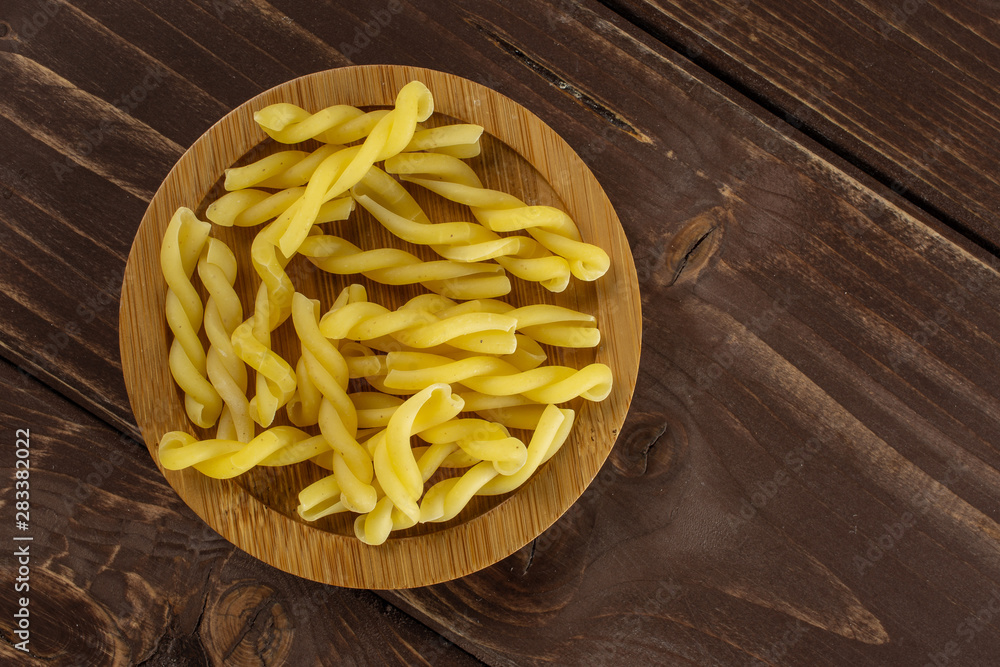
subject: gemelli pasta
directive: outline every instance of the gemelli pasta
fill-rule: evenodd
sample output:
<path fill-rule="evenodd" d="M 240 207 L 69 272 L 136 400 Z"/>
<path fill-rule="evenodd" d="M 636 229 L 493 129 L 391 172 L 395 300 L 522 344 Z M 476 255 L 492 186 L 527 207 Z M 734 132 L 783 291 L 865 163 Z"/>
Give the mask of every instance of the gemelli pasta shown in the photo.
<path fill-rule="evenodd" d="M 480 155 L 482 127 L 465 124 L 423 127 L 434 109 L 432 93 L 418 81 L 401 88 L 392 109 L 368 111 L 342 104 L 311 113 L 290 103 L 271 104 L 253 117 L 273 142 L 289 145 L 248 164 L 225 170 L 225 193 L 207 206 L 205 223 L 188 208 L 180 208 L 165 228 L 160 264 L 167 287 L 164 315 L 172 336 L 168 363 L 192 424 L 206 433 L 201 439 L 184 430 L 164 433 L 158 446 L 160 465 L 169 470 L 192 468 L 209 477 L 228 480 L 258 467 L 312 466 L 314 482 L 296 490 L 298 516 L 310 522 L 340 513 L 353 513 L 354 535 L 365 544 L 380 545 L 395 531 L 456 518 L 477 497 L 511 493 L 528 479 L 568 441 L 577 412 L 565 404 L 604 400 L 612 390 L 613 370 L 601 362 L 574 367 L 550 363 L 547 349 L 595 349 L 602 341 L 594 315 L 547 303 L 515 305 L 502 299 L 512 292 L 511 278 L 538 283 L 552 293 L 567 290 L 572 279 L 596 281 L 609 269 L 607 253 L 584 240 L 572 219 L 559 208 L 526 204 L 512 194 L 486 188 L 465 160 Z M 327 305 L 300 292 L 289 266 L 295 257 L 336 278 L 358 276 L 385 286 L 413 286 L 427 290 L 393 309 L 371 298 L 362 283 L 350 282 Z M 414 252 L 395 247 L 361 248 L 321 224 L 355 221 L 356 204 Z M 408 182 L 472 211 L 469 220 L 431 220 L 402 182 Z M 211 235 L 213 226 L 255 228 L 249 248 L 231 247 Z M 256 290 L 252 306 L 239 300 L 239 272 L 248 270 Z M 291 355 L 284 344 L 274 347 L 275 331 L 290 326 L 297 347 Z M 237 256 L 249 250 L 250 267 L 238 267 Z M 415 255 L 423 246 L 441 259 Z"/>

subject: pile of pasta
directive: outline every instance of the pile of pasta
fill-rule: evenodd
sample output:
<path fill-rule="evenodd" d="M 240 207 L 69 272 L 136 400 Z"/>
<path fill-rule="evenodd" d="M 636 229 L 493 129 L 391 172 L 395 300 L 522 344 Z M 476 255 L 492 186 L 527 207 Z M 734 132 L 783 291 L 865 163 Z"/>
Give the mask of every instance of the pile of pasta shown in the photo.
<path fill-rule="evenodd" d="M 172 335 L 168 367 L 183 394 L 187 416 L 201 429 L 215 429 L 215 438 L 200 440 L 184 430 L 165 433 L 159 444 L 159 462 L 170 471 L 192 467 L 211 478 L 233 478 L 257 466 L 285 466 L 311 461 L 328 474 L 298 493 L 300 517 L 308 522 L 339 512 L 356 512 L 355 533 L 365 544 L 383 544 L 391 531 L 454 518 L 474 496 L 504 494 L 517 488 L 560 449 L 571 431 L 575 412 L 559 406 L 575 399 L 602 401 L 612 390 L 611 368 L 597 362 L 580 369 L 548 364 L 544 345 L 586 349 L 600 343 L 594 316 L 546 303 L 517 307 L 496 298 L 511 292 L 509 274 L 559 293 L 574 278 L 592 282 L 608 271 L 609 259 L 604 250 L 583 241 L 573 220 L 558 208 L 528 205 L 512 195 L 487 188 L 464 159 L 479 155 L 482 127 L 462 124 L 423 129 L 420 125 L 433 114 L 433 96 L 423 84 L 413 81 L 400 90 L 392 109 L 367 112 L 341 104 L 312 114 L 292 104 L 274 104 L 255 113 L 255 120 L 276 143 L 321 142 L 316 151 L 284 150 L 225 173 L 226 193 L 208 207 L 205 222 L 183 207 L 169 221 L 161 248 L 161 268 L 167 284 L 165 314 Z M 394 285 L 420 284 L 428 291 L 393 310 L 370 300 L 362 284 L 348 284 L 328 309 L 297 291 L 285 268 L 297 254 L 330 273 Z M 363 249 L 322 229 L 324 223 L 348 219 L 358 204 L 401 240 L 428 247 L 442 259 L 428 261 L 396 248 Z M 238 268 L 234 251 L 211 234 L 213 226 L 260 226 L 249 253 L 260 285 L 248 317 L 234 288 Z M 431 222 L 403 181 L 469 207 L 474 221 Z M 300 357 L 292 362 L 271 347 L 273 333 L 289 319 L 300 344 Z M 532 432 L 526 443 L 511 434 L 510 429 Z M 291 425 L 274 425 L 282 409 Z M 459 469 L 450 476 L 434 474 L 441 468 Z"/>

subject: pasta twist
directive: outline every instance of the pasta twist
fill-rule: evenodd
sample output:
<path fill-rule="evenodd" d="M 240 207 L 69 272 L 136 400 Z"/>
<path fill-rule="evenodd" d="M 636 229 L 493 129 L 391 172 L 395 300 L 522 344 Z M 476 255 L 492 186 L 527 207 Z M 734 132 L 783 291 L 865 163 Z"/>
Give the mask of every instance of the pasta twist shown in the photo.
<path fill-rule="evenodd" d="M 244 473 L 258 465 L 271 466 L 284 466 L 302 462 L 316 456 L 329 447 L 323 436 L 312 436 L 296 428 L 288 426 L 278 426 L 264 431 L 247 443 L 226 439 L 197 440 L 194 436 L 182 431 L 167 432 L 160 440 L 158 454 L 161 465 L 167 470 L 178 470 L 193 466 L 201 473 L 217 479 L 229 479 Z"/>
<path fill-rule="evenodd" d="M 267 291 L 268 316 L 267 321 L 271 332 L 291 314 L 291 299 L 295 289 L 285 270 L 291 256 L 280 252 L 278 248 L 279 240 L 285 232 L 302 203 L 300 199 L 279 215 L 277 219 L 255 236 L 251 246 L 251 260 Z M 353 206 L 344 206 L 339 208 L 340 213 L 349 214 Z"/>
<path fill-rule="evenodd" d="M 433 111 L 433 98 L 429 90 L 421 83 L 414 81 L 403 87 L 397 96 L 395 108 L 380 118 L 362 145 L 343 149 L 326 158 L 314 172 L 299 203 L 301 204 L 288 227 L 281 236 L 278 246 L 284 256 L 291 257 L 307 236 L 317 217 L 321 204 L 346 192 L 363 178 L 376 161 L 384 160 L 404 150 L 412 139 L 418 122 L 426 120 Z"/>
<path fill-rule="evenodd" d="M 297 201 L 279 215 L 277 219 L 255 236 L 251 246 L 251 261 L 262 282 L 256 301 L 252 324 L 245 323 L 235 330 L 241 332 L 237 352 L 249 365 L 259 364 L 256 396 L 250 401 L 252 417 L 265 428 L 272 423 L 277 410 L 289 401 L 295 389 L 296 376 L 287 362 L 271 350 L 271 334 L 291 313 L 291 302 L 296 290 L 285 270 L 289 258 L 277 249 L 278 240 L 287 228 L 300 205 Z M 345 206 L 341 208 L 348 213 L 353 206 Z M 307 386 L 302 395 L 309 394 Z M 234 346 L 238 343 L 234 332 Z"/>
<path fill-rule="evenodd" d="M 161 247 L 160 259 L 161 269 L 168 286 L 165 303 L 166 320 L 174 337 L 169 352 L 169 367 L 174 379 L 185 395 L 185 409 L 192 422 L 203 428 L 209 428 L 215 423 L 221 413 L 223 402 L 216 389 L 207 379 L 206 354 L 198 334 L 202 324 L 204 310 L 201 298 L 191 281 L 192 276 L 211 229 L 209 224 L 198 219 L 190 209 L 183 207 L 177 210 L 168 224 Z"/>
<path fill-rule="evenodd" d="M 498 472 L 490 462 L 483 461 L 475 465 L 463 475 L 443 480 L 434 485 L 426 492 L 420 506 L 420 521 L 424 523 L 431 522 L 443 522 L 454 518 L 485 485 L 497 476 Z"/>
<path fill-rule="evenodd" d="M 537 403 L 563 403 L 580 396 L 591 401 L 600 401 L 607 397 L 612 387 L 612 375 L 609 367 L 600 363 L 591 364 L 579 370 L 562 366 L 543 366 L 526 371 L 520 371 L 510 363 L 495 357 L 483 356 L 454 360 L 443 356 L 417 352 L 390 352 L 387 356 L 388 373 L 383 381 L 387 387 L 404 390 L 425 386 L 430 383 L 459 383 L 477 392 L 497 396 L 519 394 Z"/>
<path fill-rule="evenodd" d="M 389 110 L 378 110 L 366 113 L 350 105 L 339 105 L 327 108 L 313 114 L 293 104 L 279 103 L 267 107 L 255 113 L 254 119 L 271 138 L 281 143 L 292 144 L 314 139 L 333 144 L 349 144 L 368 136 Z M 469 158 L 478 155 L 480 150 L 479 140 L 483 131 L 482 126 L 467 124 L 458 124 L 416 131 L 404 150 L 409 151 L 435 150 L 461 158 Z"/>
<path fill-rule="evenodd" d="M 410 141 L 404 149 L 404 152 L 429 151 L 446 154 L 458 158 L 471 158 L 479 155 L 481 150 L 480 139 L 484 130 L 482 126 L 471 124 L 456 124 L 415 131 Z"/>
<path fill-rule="evenodd" d="M 296 292 L 293 305 L 293 323 L 302 343 L 302 356 L 311 381 L 322 395 L 318 417 L 321 432 L 334 452 L 332 464 L 344 507 L 356 512 L 365 513 L 373 510 L 377 498 L 375 489 L 371 485 L 373 474 L 372 460 L 367 450 L 356 441 L 357 427 L 357 410 L 347 393 L 349 374 L 346 361 L 335 345 L 319 331 L 319 303 Z"/>
<path fill-rule="evenodd" d="M 355 535 L 366 544 L 382 544 L 392 531 L 408 528 L 418 522 L 445 522 L 457 516 L 475 495 L 496 495 L 512 491 L 521 485 L 562 447 L 571 430 L 575 415 L 574 411 L 547 404 L 543 409 L 528 447 L 518 441 L 517 465 L 510 468 L 510 474 L 502 474 L 495 461 L 479 461 L 466 453 L 464 460 L 454 461 L 457 444 L 445 442 L 450 436 L 469 428 L 462 423 L 467 420 L 455 420 L 422 430 L 419 437 L 426 439 L 442 439 L 426 448 L 413 448 L 413 454 L 420 457 L 415 464 L 425 484 L 439 467 L 469 467 L 468 471 L 458 477 L 448 478 L 433 485 L 424 493 L 419 506 L 419 515 L 415 517 L 396 506 L 393 498 L 388 495 L 381 497 L 372 513 L 358 517 L 355 522 Z M 380 441 L 378 447 L 384 447 L 384 441 Z"/>
<path fill-rule="evenodd" d="M 326 108 L 313 114 L 291 103 L 277 103 L 266 107 L 254 113 L 254 120 L 271 138 L 280 143 L 291 144 L 300 143 L 314 138 L 327 143 L 338 144 L 348 144 L 366 137 L 389 112 L 385 110 L 377 110 L 366 113 L 355 107 L 348 105 L 338 105 Z"/>
<path fill-rule="evenodd" d="M 260 225 L 281 215 L 293 204 L 299 200 L 305 191 L 305 187 L 292 187 L 273 193 L 251 188 L 227 193 L 211 204 L 206 211 L 206 217 L 215 224 L 228 227 L 236 226 L 245 227 Z M 322 203 L 317 215 L 316 224 L 347 219 L 354 207 L 354 201 L 347 196 Z"/>
<path fill-rule="evenodd" d="M 503 425 L 481 419 L 457 419 L 420 432 L 420 438 L 433 445 L 454 443 L 473 459 L 491 463 L 498 474 L 510 475 L 518 471 L 525 464 L 527 455 L 525 446 L 521 440 L 512 436 Z"/>
<path fill-rule="evenodd" d="M 236 353 L 231 340 L 233 331 L 243 320 L 241 302 L 233 287 L 237 272 L 236 256 L 223 241 L 209 237 L 198 263 L 198 275 L 210 295 L 205 304 L 204 326 L 210 345 L 206 360 L 207 376 L 218 392 L 224 404 L 219 421 L 217 438 L 248 442 L 253 436 L 253 424 L 246 395 L 247 379 L 245 365 Z"/>
<path fill-rule="evenodd" d="M 534 304 L 517 308 L 507 303 L 492 299 L 475 300 L 457 304 L 449 299 L 440 298 L 435 300 L 424 299 L 420 302 L 429 310 L 441 318 L 455 317 L 461 314 L 476 313 L 490 313 L 501 314 L 514 319 L 516 323 L 516 330 L 536 341 L 556 346 L 574 348 L 587 348 L 597 346 L 600 342 L 600 331 L 596 326 L 596 318 L 592 315 L 587 314 L 565 307 L 547 304 Z"/>
<path fill-rule="evenodd" d="M 388 496 L 382 496 L 371 513 L 357 517 L 354 524 L 356 536 L 365 544 L 376 545 L 384 543 L 391 531 L 412 527 L 418 522 L 398 509 Z M 448 443 L 414 448 L 413 452 L 417 459 L 417 465 L 421 473 L 422 478 L 425 484 L 440 467 L 470 467 L 479 462 L 464 454 L 454 443 Z"/>
<path fill-rule="evenodd" d="M 510 292 L 510 282 L 502 268 L 496 265 L 445 261 L 423 261 L 416 256 L 402 250 L 391 248 L 363 251 L 349 242 L 339 237 L 328 235 L 314 235 L 306 238 L 299 248 L 299 252 L 324 271 L 341 275 L 351 275 L 359 273 L 381 284 L 399 285 L 419 283 L 431 291 L 457 298 L 485 298 L 504 295 Z"/>
<path fill-rule="evenodd" d="M 475 218 L 486 227 L 498 232 L 525 230 L 546 249 L 568 261 L 572 274 L 580 280 L 592 281 L 604 275 L 610 266 L 610 260 L 606 252 L 597 246 L 583 242 L 575 224 L 565 212 L 550 206 L 530 206 L 510 194 L 484 188 L 479 178 L 470 167 L 456 158 L 441 154 L 405 153 L 386 160 L 385 169 L 390 173 L 399 174 L 402 179 L 422 186 L 452 201 L 470 206 Z"/>
<path fill-rule="evenodd" d="M 383 491 L 395 507 L 412 520 L 417 521 L 419 517 L 418 499 L 422 494 L 424 481 L 410 444 L 411 436 L 455 417 L 462 409 L 464 404 L 460 398 L 452 394 L 450 386 L 442 384 L 432 384 L 408 399 L 394 411 L 383 434 L 374 437 L 379 438 L 373 445 L 375 474 Z"/>
<path fill-rule="evenodd" d="M 229 191 L 240 190 L 256 186 L 265 188 L 284 189 L 305 185 L 318 167 L 324 160 L 344 148 L 336 144 L 325 144 L 310 153 L 298 150 L 281 151 L 267 156 L 245 166 L 226 169 L 224 188 Z"/>
<path fill-rule="evenodd" d="M 446 344 L 458 349 L 489 353 L 508 354 L 515 351 L 517 341 L 512 331 L 517 321 L 508 316 L 492 313 L 462 313 L 448 318 L 439 318 L 420 308 L 403 308 L 393 311 L 368 300 L 363 286 L 353 284 L 342 293 L 351 295 L 343 306 L 332 309 L 321 321 L 320 329 L 327 338 L 374 342 L 389 336 L 411 348 L 435 348 Z"/>
<path fill-rule="evenodd" d="M 311 152 L 296 150 L 281 151 L 267 156 L 245 166 L 229 168 L 225 172 L 225 189 L 231 191 L 255 187 L 283 189 L 306 185 L 322 161 L 345 147 L 338 142 L 325 144 Z M 457 124 L 415 131 L 404 151 L 435 151 L 458 157 L 473 157 L 479 153 L 479 140 L 483 131 L 482 126 L 467 124 Z M 382 111 L 374 116 L 363 116 L 367 118 L 382 118 L 387 112 Z M 352 139 L 350 133 L 342 136 L 351 141 L 361 138 Z"/>
<path fill-rule="evenodd" d="M 499 476 L 487 481 L 476 493 L 480 495 L 498 495 L 512 491 L 522 485 L 543 464 L 553 457 L 567 440 L 575 419 L 575 410 L 559 408 L 552 404 L 545 406 L 527 447 L 527 456 L 524 464 L 514 474 Z"/>
<path fill-rule="evenodd" d="M 493 259 L 511 273 L 523 279 L 539 283 L 550 291 L 561 292 L 567 287 L 571 273 L 569 264 L 564 258 L 554 255 L 532 238 L 524 236 L 502 237 L 480 224 L 468 222 L 431 223 L 419 205 L 400 183 L 377 167 L 372 167 L 363 179 L 352 189 L 352 195 L 388 230 L 408 242 L 429 246 L 438 254 L 447 259 L 460 262 L 478 262 Z"/>
<path fill-rule="evenodd" d="M 270 307 L 265 284 L 258 289 L 254 315 L 235 328 L 232 337 L 233 347 L 239 357 L 257 372 L 256 394 L 250 402 L 251 417 L 264 428 L 270 426 L 279 408 L 287 403 L 295 392 L 296 384 L 295 373 L 287 362 L 270 348 Z"/>

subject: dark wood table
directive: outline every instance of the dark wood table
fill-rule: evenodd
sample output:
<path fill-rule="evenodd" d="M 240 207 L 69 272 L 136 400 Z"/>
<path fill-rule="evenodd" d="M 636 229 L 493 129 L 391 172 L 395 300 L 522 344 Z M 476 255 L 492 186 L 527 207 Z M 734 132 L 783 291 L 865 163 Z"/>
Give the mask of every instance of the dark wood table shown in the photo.
<path fill-rule="evenodd" d="M 301 0 L 3 0 L 0 4 L 0 412 L 2 416 L 0 658 L 5 664 L 403 664 L 1000 665 L 1000 185 L 1000 2 L 993 0 L 702 1 L 312 2 Z M 393 592 L 343 590 L 303 580 L 255 561 L 208 529 L 164 482 L 139 438 L 122 379 L 117 336 L 119 292 L 127 253 L 150 196 L 185 148 L 226 112 L 261 91 L 301 74 L 352 64 L 395 63 L 439 69 L 485 83 L 536 112 L 576 149 L 604 185 L 631 242 L 643 295 L 644 341 L 638 386 L 627 422 L 603 472 L 571 511 L 529 546 L 483 572 L 433 587 Z M 15 519 L 18 429 L 30 429 L 30 526 L 21 532 Z M 17 610 L 26 595 L 30 614 L 28 654 L 17 651 Z"/>

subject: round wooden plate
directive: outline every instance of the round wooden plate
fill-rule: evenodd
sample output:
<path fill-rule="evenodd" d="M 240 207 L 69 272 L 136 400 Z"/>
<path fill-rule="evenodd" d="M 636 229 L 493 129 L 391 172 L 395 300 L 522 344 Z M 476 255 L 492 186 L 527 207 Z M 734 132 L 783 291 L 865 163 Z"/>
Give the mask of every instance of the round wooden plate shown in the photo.
<path fill-rule="evenodd" d="M 315 73 L 280 85 L 243 104 L 207 131 L 181 158 L 156 193 L 142 221 L 128 259 L 121 300 L 120 337 L 123 371 L 132 407 L 151 455 L 179 496 L 214 529 L 242 550 L 282 570 L 313 580 L 347 587 L 389 589 L 428 585 L 466 575 L 499 561 L 537 537 L 575 502 L 605 462 L 626 415 L 636 381 L 641 341 L 641 316 L 637 277 L 627 240 L 606 195 L 586 165 L 554 131 L 517 103 L 476 83 L 445 73 L 400 66 L 360 66 Z M 210 479 L 193 470 L 164 471 L 157 458 L 157 442 L 167 430 L 186 430 L 200 437 L 213 437 L 187 421 L 181 396 L 168 371 L 169 332 L 164 315 L 166 285 L 159 270 L 159 249 L 163 233 L 176 208 L 187 205 L 203 217 L 206 206 L 222 193 L 221 180 L 227 167 L 244 164 L 286 147 L 273 143 L 253 121 L 253 112 L 271 103 L 290 102 L 312 111 L 336 104 L 391 108 L 398 90 L 411 80 L 421 80 L 434 93 L 435 113 L 429 124 L 465 122 L 483 125 L 482 155 L 469 161 L 488 187 L 509 191 L 530 204 L 547 204 L 563 208 L 576 220 L 584 239 L 605 249 L 613 260 L 608 274 L 591 284 L 575 280 L 559 295 L 512 277 L 511 304 L 553 303 L 595 314 L 604 339 L 596 350 L 550 350 L 550 362 L 580 367 L 595 360 L 610 365 L 614 375 L 614 392 L 601 404 L 576 400 L 577 420 L 571 437 L 556 456 L 519 489 L 502 497 L 478 497 L 457 517 L 448 523 L 420 525 L 391 535 L 385 544 L 375 547 L 363 544 L 353 535 L 353 515 L 335 515 L 309 525 L 296 515 L 297 491 L 326 473 L 309 462 L 284 468 L 256 468 L 233 480 Z M 321 300 L 324 313 L 338 292 L 351 281 L 366 284 L 370 299 L 395 309 L 420 289 L 379 286 L 359 277 L 340 277 L 318 272 L 299 256 L 287 268 L 298 290 Z M 404 248 L 427 259 L 437 259 L 428 248 L 412 247 L 390 236 L 359 207 L 348 221 L 330 228 L 363 248 L 392 246 Z M 235 250 L 241 271 L 236 285 L 246 313 L 251 313 L 258 280 L 249 263 L 249 244 L 257 229 L 215 228 L 212 232 Z M 469 211 L 415 188 L 411 189 L 432 220 L 471 220 Z M 299 353 L 290 320 L 274 333 L 274 348 L 294 365 Z"/>

